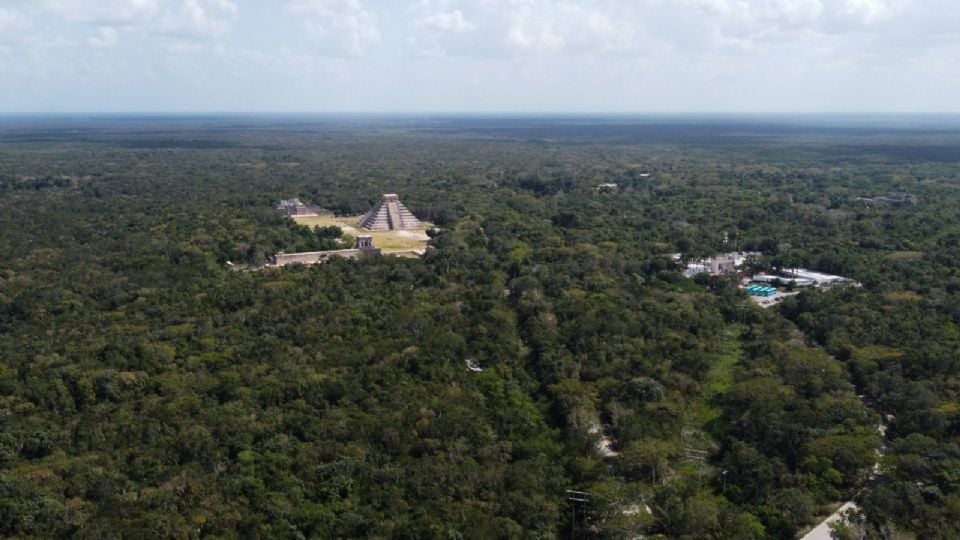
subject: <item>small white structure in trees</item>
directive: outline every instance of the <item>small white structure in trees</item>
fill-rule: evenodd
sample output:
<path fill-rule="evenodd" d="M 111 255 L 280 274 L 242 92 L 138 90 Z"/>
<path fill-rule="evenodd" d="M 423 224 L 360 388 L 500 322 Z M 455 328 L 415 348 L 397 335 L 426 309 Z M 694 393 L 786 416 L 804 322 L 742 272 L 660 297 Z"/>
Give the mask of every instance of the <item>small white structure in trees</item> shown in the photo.
<path fill-rule="evenodd" d="M 476 372 L 482 372 L 483 370 L 474 358 L 468 358 L 464 360 L 467 371 Z"/>

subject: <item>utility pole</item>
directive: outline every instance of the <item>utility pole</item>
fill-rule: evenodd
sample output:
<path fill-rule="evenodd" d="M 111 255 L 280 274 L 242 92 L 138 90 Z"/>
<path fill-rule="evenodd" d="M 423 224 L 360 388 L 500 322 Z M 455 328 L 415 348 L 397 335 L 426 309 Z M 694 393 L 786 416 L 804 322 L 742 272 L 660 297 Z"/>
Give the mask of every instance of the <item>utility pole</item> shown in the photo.
<path fill-rule="evenodd" d="M 566 491 L 569 500 L 571 501 L 571 531 L 570 536 L 571 540 L 576 539 L 576 511 L 577 503 L 585 503 L 589 502 L 588 497 L 591 495 L 587 492 L 571 490 Z"/>
<path fill-rule="evenodd" d="M 692 448 L 686 447 L 683 449 L 686 461 L 697 463 L 698 469 L 698 489 L 702 487 L 702 469 L 707 456 L 707 452 Z"/>

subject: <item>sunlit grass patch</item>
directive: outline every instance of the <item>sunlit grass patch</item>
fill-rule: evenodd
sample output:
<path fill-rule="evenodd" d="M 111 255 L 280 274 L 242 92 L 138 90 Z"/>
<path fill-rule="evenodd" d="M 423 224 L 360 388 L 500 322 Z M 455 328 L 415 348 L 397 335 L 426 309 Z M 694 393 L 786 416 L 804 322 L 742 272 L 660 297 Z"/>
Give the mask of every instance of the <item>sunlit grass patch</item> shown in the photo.
<path fill-rule="evenodd" d="M 370 231 L 357 227 L 357 223 L 362 216 L 338 216 L 327 215 L 311 217 L 294 217 L 295 222 L 311 227 L 324 227 L 333 225 L 341 228 L 345 233 L 355 237 L 359 235 L 373 236 L 373 244 L 385 253 L 399 252 L 424 249 L 429 239 L 425 231 L 432 228 L 432 224 L 424 222 L 422 227 L 417 229 L 393 231 Z"/>

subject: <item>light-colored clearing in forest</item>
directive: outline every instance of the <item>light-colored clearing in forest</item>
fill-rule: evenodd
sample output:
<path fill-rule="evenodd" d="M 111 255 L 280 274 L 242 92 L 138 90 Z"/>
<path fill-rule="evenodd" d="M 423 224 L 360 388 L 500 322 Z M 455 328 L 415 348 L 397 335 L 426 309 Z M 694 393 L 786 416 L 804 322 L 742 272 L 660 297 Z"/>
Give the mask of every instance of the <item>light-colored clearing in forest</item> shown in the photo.
<path fill-rule="evenodd" d="M 417 229 L 392 231 L 370 231 L 357 227 L 357 223 L 362 216 L 338 216 L 327 215 L 311 217 L 292 217 L 298 223 L 312 228 L 318 226 L 323 227 L 333 225 L 339 227 L 346 233 L 355 237 L 361 235 L 372 236 L 374 246 L 381 248 L 383 253 L 407 252 L 413 250 L 421 251 L 425 249 L 429 239 L 425 231 L 432 228 L 432 224 L 424 222 L 422 227 Z"/>

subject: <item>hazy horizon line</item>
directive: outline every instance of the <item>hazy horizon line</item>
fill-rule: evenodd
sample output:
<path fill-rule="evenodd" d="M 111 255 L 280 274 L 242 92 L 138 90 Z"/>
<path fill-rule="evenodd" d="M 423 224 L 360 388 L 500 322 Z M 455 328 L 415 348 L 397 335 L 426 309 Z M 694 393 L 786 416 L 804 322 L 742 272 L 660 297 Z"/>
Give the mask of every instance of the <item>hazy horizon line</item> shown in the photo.
<path fill-rule="evenodd" d="M 832 110 L 810 111 L 617 111 L 591 110 L 569 111 L 541 110 L 519 111 L 513 110 L 469 111 L 447 110 L 397 111 L 386 110 L 372 111 L 338 111 L 304 110 L 300 111 L 260 110 L 243 111 L 235 110 L 193 110 L 171 111 L 134 110 L 126 111 L 78 110 L 76 111 L 0 111 L 0 116 L 73 116 L 82 115 L 105 116 L 205 116 L 218 115 L 225 116 L 262 115 L 281 116 L 301 115 L 324 116 L 421 116 L 425 115 L 446 116 L 825 116 L 829 115 L 848 116 L 960 116 L 960 111 L 848 111 Z"/>

